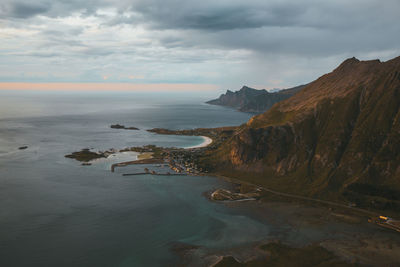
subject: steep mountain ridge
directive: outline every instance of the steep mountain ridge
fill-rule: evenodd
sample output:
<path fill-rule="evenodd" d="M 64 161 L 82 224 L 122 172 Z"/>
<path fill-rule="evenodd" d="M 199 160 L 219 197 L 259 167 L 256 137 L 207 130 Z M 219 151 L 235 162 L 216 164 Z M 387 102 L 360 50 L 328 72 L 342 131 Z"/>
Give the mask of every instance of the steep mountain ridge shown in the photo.
<path fill-rule="evenodd" d="M 378 60 L 360 61 L 354 58 L 348 59 L 333 71 L 319 78 L 288 99 L 278 103 L 265 113 L 255 116 L 237 130 L 235 135 L 210 155 L 210 163 L 215 172 L 249 181 L 283 191 L 321 197 L 355 202 L 360 206 L 389 209 L 400 211 L 400 202 L 392 197 L 400 193 L 400 57 L 383 63 Z"/>
<path fill-rule="evenodd" d="M 255 89 L 245 86 L 243 86 L 240 90 L 233 92 L 229 90 L 218 98 L 207 102 L 205 102 L 209 104 L 226 106 L 234 108 L 244 112 L 249 112 L 258 113 L 266 111 L 276 103 L 283 100 L 288 98 L 302 89 L 305 86 L 303 85 L 292 88 L 283 90 L 277 92 L 271 93 L 264 89 L 260 90 Z"/>

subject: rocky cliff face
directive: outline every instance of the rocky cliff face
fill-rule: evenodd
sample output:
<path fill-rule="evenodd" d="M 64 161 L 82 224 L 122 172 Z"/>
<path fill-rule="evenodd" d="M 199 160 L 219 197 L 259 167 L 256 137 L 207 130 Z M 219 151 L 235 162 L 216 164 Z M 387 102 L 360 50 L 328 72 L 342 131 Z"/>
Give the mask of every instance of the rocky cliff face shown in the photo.
<path fill-rule="evenodd" d="M 272 107 L 276 103 L 283 100 L 288 98 L 293 95 L 305 86 L 301 85 L 296 87 L 284 90 L 278 92 L 270 93 L 264 89 L 263 90 L 259 90 L 244 86 L 238 91 L 234 92 L 228 90 L 225 94 L 221 95 L 218 99 L 211 100 L 207 102 L 209 104 L 226 106 L 235 108 L 241 111 L 246 112 L 260 113 L 265 111 Z"/>
<path fill-rule="evenodd" d="M 214 167 L 219 173 L 236 177 L 284 191 L 322 197 L 333 197 L 353 202 L 360 206 L 400 210 L 400 145 L 400 57 L 386 62 L 375 61 L 360 61 L 354 58 L 346 60 L 334 71 L 321 77 L 290 98 L 275 105 L 268 111 L 252 118 L 247 124 L 240 127 L 232 138 L 223 144 L 215 154 L 219 165 Z"/>

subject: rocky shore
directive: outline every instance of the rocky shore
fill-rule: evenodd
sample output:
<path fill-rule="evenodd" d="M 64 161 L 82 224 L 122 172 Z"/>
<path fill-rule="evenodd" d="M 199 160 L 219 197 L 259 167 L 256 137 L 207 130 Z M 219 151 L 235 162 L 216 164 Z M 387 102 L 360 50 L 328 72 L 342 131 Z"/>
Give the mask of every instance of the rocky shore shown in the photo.
<path fill-rule="evenodd" d="M 240 267 L 253 266 L 340 266 L 347 267 L 360 265 L 355 262 L 349 262 L 345 261 L 323 247 L 317 244 L 313 244 L 302 247 L 293 247 L 277 242 L 271 242 L 266 244 L 262 245 L 257 248 L 260 252 L 264 252 L 264 255 L 260 254 L 257 258 L 246 261 L 241 261 L 233 256 L 222 256 L 219 261 L 211 266 L 216 267 L 231 267 L 236 266 Z"/>
<path fill-rule="evenodd" d="M 255 201 L 224 201 L 223 204 L 228 206 L 240 214 L 245 214 L 269 225 L 274 230 L 267 236 L 261 236 L 259 241 L 239 247 L 225 249 L 217 251 L 205 251 L 201 246 L 192 248 L 189 243 L 180 262 L 184 262 L 183 266 L 288 266 L 396 266 L 400 258 L 400 237 L 394 233 L 386 230 L 380 230 L 375 226 L 369 224 L 365 216 L 354 214 L 350 211 L 337 208 L 329 208 L 289 201 L 285 202 L 275 199 L 266 199 L 264 194 L 262 199 Z M 238 189 L 230 189 L 232 193 Z"/>

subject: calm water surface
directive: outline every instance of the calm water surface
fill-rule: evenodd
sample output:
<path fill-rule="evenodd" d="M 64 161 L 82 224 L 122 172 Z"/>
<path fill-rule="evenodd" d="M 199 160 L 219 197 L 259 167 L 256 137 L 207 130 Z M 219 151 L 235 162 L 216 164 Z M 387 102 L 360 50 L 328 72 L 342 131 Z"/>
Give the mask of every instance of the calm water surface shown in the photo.
<path fill-rule="evenodd" d="M 122 177 L 120 173 L 112 173 L 102 165 L 80 166 L 78 162 L 63 157 L 68 153 L 87 147 L 97 149 L 120 148 L 150 144 L 181 147 L 202 143 L 200 137 L 165 136 L 148 133 L 144 129 L 164 127 L 173 129 L 230 125 L 238 125 L 246 121 L 251 115 L 219 107 L 203 104 L 204 100 L 192 95 L 165 95 L 160 98 L 153 94 L 134 93 L 116 94 L 105 93 L 98 95 L 79 93 L 8 92 L 2 91 L 0 97 L 0 191 L 0 266 L 160 266 L 174 261 L 176 257 L 171 251 L 171 244 L 181 242 L 213 249 L 238 246 L 258 240 L 269 233 L 269 226 L 239 214 L 223 205 L 210 202 L 201 194 L 224 185 L 223 181 L 210 177 L 177 176 L 173 177 L 149 176 Z M 119 123 L 140 128 L 140 132 L 110 129 L 109 124 Z M 24 145 L 29 147 L 25 150 L 17 150 Z"/>
<path fill-rule="evenodd" d="M 277 239 L 296 245 L 335 239 L 353 241 L 358 237 L 367 240 L 373 237 L 382 240 L 396 240 L 400 243 L 400 238 L 392 233 L 368 224 L 346 224 L 335 221 L 320 221 L 322 212 L 294 205 L 271 206 L 254 209 L 261 203 L 226 204 L 210 202 L 203 196 L 204 192 L 231 185 L 212 177 L 178 176 L 122 176 L 121 172 L 141 167 L 130 166 L 111 173 L 109 169 L 110 162 L 102 161 L 91 166 L 82 166 L 76 161 L 63 156 L 83 148 L 104 149 L 153 144 L 161 146 L 185 147 L 199 144 L 203 141 L 201 137 L 155 135 L 144 130 L 157 127 L 177 129 L 239 125 L 248 120 L 252 115 L 220 107 L 203 104 L 206 99 L 197 94 L 111 93 L 68 93 L 20 92 L 0 91 L 0 266 L 174 266 L 179 260 L 179 255 L 172 249 L 178 244 L 187 244 L 198 247 L 195 255 L 221 255 L 221 251 L 235 251 L 242 254 L 257 242 Z M 108 127 L 115 123 L 138 127 L 139 131 L 116 130 Z M 26 145 L 29 149 L 21 150 L 17 148 Z M 129 155 L 123 155 L 123 160 L 129 160 Z"/>

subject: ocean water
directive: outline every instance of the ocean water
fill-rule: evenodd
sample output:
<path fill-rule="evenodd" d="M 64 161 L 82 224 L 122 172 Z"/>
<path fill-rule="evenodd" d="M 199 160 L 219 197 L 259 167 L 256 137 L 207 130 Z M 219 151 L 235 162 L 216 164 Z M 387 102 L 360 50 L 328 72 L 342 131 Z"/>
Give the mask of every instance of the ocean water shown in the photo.
<path fill-rule="evenodd" d="M 269 226 L 222 204 L 210 202 L 202 193 L 227 185 L 224 181 L 211 177 L 179 176 L 122 176 L 119 172 L 111 173 L 107 164 L 95 164 L 91 166 L 82 166 L 76 161 L 63 156 L 86 147 L 100 150 L 150 144 L 180 147 L 196 145 L 203 141 L 201 137 L 155 135 L 144 130 L 159 127 L 176 129 L 238 125 L 248 120 L 251 115 L 220 107 L 203 104 L 205 100 L 197 95 L 186 94 L 106 93 L 19 92 L 1 91 L 0 97 L 0 266 L 163 266 L 175 263 L 179 258 L 172 250 L 174 244 L 181 243 L 202 247 L 206 252 L 231 247 L 239 247 L 259 240 L 268 235 Z M 138 127 L 139 131 L 118 130 L 108 127 L 114 123 Z M 23 145 L 29 146 L 27 150 L 18 150 Z M 136 155 L 124 155 L 125 160 Z"/>
<path fill-rule="evenodd" d="M 197 145 L 204 141 L 201 137 L 156 135 L 145 130 L 157 127 L 177 129 L 239 125 L 247 121 L 252 115 L 226 108 L 204 104 L 211 96 L 189 93 L 111 93 L 7 91 L 0 91 L 0 266 L 86 266 L 112 266 L 121 267 L 144 266 L 175 266 L 182 262 L 182 247 L 196 247 L 190 255 L 192 262 L 189 266 L 202 266 L 214 255 L 233 255 L 247 259 L 257 252 L 254 248 L 257 244 L 277 240 L 295 246 L 324 242 L 338 254 L 359 249 L 363 240 L 370 240 L 383 247 L 389 242 L 400 244 L 400 236 L 396 233 L 382 229 L 365 221 L 358 223 L 346 223 L 335 218 L 328 209 L 309 207 L 294 203 L 267 203 L 251 202 L 217 203 L 208 200 L 203 193 L 222 187 L 230 188 L 231 185 L 215 177 L 177 176 L 122 176 L 121 173 L 142 170 L 143 166 L 129 166 L 110 173 L 110 165 L 116 161 L 135 160 L 137 153 L 124 153 L 106 160 L 102 159 L 91 166 L 81 166 L 79 162 L 63 156 L 86 147 L 98 150 L 153 144 L 163 146 L 185 147 Z M 392 254 L 381 256 L 391 264 L 399 260 L 400 245 L 394 248 Z M 116 123 L 138 127 L 140 131 L 118 130 L 108 127 Z M 372 253 L 360 253 L 362 261 L 368 255 L 379 258 Z M 18 150 L 22 146 L 28 146 L 27 150 Z"/>

